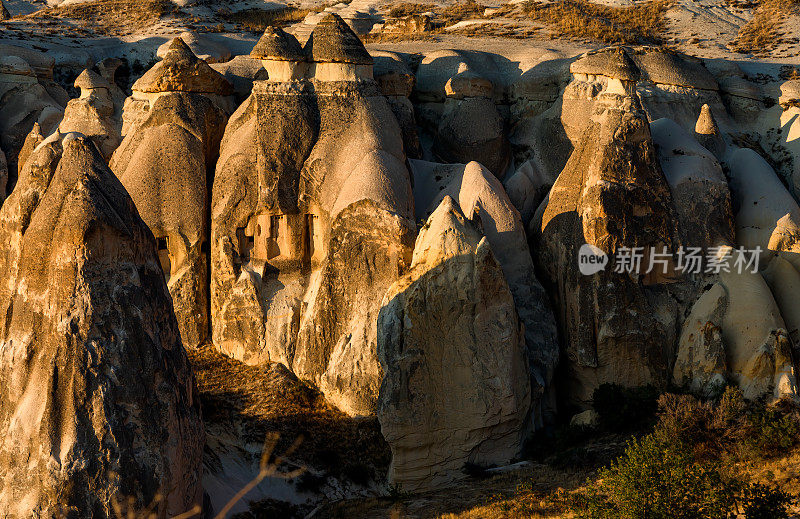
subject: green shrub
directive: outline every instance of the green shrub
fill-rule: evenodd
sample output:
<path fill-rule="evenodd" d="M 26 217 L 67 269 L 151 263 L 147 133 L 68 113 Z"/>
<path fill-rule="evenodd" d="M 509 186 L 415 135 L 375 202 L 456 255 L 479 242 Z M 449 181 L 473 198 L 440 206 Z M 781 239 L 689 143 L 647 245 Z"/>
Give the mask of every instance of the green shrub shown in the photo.
<path fill-rule="evenodd" d="M 599 473 L 599 485 L 588 496 L 584 516 L 592 518 L 668 519 L 725 518 L 732 509 L 735 487 L 725 481 L 716 467 L 696 463 L 690 450 L 683 443 L 662 438 L 654 433 L 639 439 L 631 439 L 624 455 Z"/>
<path fill-rule="evenodd" d="M 743 440 L 748 451 L 762 458 L 770 458 L 785 452 L 800 441 L 800 424 L 794 414 L 786 414 L 781 409 L 769 408 L 756 413 L 750 417 L 750 425 L 754 433 L 748 436 Z"/>

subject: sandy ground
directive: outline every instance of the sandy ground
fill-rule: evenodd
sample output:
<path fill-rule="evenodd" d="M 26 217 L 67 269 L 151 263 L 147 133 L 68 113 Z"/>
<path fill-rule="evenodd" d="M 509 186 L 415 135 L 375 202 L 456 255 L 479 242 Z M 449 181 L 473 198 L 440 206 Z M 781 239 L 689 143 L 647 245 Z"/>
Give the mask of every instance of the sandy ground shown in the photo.
<path fill-rule="evenodd" d="M 213 28 L 214 33 L 204 33 L 202 37 L 228 46 L 233 55 L 247 53 L 259 35 L 240 30 L 229 24 L 222 24 L 217 10 L 271 9 L 285 7 L 287 3 L 277 1 L 245 0 L 241 2 L 193 0 L 181 6 L 181 16 L 167 16 L 149 26 L 139 27 L 112 26 L 103 28 L 88 38 L 85 32 L 93 21 L 45 18 L 20 16 L 57 4 L 60 0 L 4 0 L 14 19 L 0 23 L 0 41 L 31 47 L 52 49 L 60 56 L 72 53 L 78 57 L 70 60 L 81 64 L 87 55 L 95 60 L 110 56 L 125 57 L 145 63 L 151 62 L 159 45 L 186 30 L 206 31 Z M 525 39 L 487 37 L 479 35 L 464 36 L 446 33 L 470 28 L 478 24 L 524 28 L 536 25 L 518 16 L 514 18 L 496 18 L 461 21 L 438 34 L 426 35 L 420 40 L 373 44 L 369 48 L 423 53 L 444 48 L 469 49 L 497 53 L 519 62 L 524 71 L 526 63 L 535 63 L 540 55 L 547 52 L 568 56 L 602 46 L 600 42 L 552 39 L 546 28 Z M 689 54 L 705 58 L 720 58 L 742 61 L 749 61 L 753 56 L 734 52 L 728 47 L 739 31 L 753 16 L 753 9 L 733 6 L 723 0 L 678 0 L 667 13 L 668 27 L 664 35 L 666 44 Z M 785 20 L 782 26 L 783 42 L 767 54 L 759 56 L 757 61 L 793 64 L 800 62 L 800 17 L 796 16 Z M 339 12 L 343 17 L 354 16 L 367 17 L 379 25 L 393 4 L 378 0 L 353 0 L 348 4 L 329 5 L 327 10 Z M 289 28 L 302 40 L 321 14 L 311 12 L 305 22 Z M 634 0 L 596 0 L 606 5 L 625 6 Z M 320 2 L 289 2 L 288 5 L 306 8 L 320 7 Z M 503 6 L 503 1 L 483 2 L 489 7 Z M 66 0 L 60 5 L 67 5 L 88 0 Z"/>

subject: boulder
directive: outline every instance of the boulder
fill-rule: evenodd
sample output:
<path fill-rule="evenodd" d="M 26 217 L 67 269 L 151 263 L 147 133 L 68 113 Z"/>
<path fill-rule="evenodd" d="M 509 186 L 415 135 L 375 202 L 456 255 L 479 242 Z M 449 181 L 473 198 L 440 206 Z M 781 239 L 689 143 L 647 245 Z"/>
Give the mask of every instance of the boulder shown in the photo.
<path fill-rule="evenodd" d="M 232 94 L 232 87 L 225 78 L 211 68 L 207 62 L 197 58 L 188 45 L 180 38 L 174 38 L 169 43 L 162 60 L 157 63 L 132 85 L 132 90 L 143 93 L 184 92 L 202 93 L 226 96 Z"/>
<path fill-rule="evenodd" d="M 160 261 L 169 286 L 185 347 L 192 348 L 201 345 L 207 339 L 210 323 L 208 306 L 209 290 L 209 229 L 208 218 L 211 195 L 209 188 L 212 181 L 220 143 L 229 116 L 219 105 L 219 98 L 230 91 L 230 86 L 224 78 L 202 61 L 194 57 L 182 41 L 175 39 L 175 48 L 134 85 L 134 101 L 139 83 L 149 76 L 149 85 L 176 89 L 172 91 L 159 91 L 157 96 L 143 101 L 147 103 L 146 111 L 137 115 L 138 121 L 128 132 L 112 157 L 110 165 L 131 195 L 142 217 L 156 237 Z M 164 73 L 164 78 L 151 72 L 159 70 Z M 126 102 L 126 111 L 130 105 L 136 110 L 136 105 Z M 187 84 L 175 83 L 184 79 Z"/>
<path fill-rule="evenodd" d="M 674 349 L 678 308 L 667 292 L 668 284 L 677 277 L 671 264 L 647 274 L 647 258 L 642 259 L 642 268 L 614 272 L 615 266 L 607 264 L 605 269 L 589 275 L 579 272 L 578 249 L 587 244 L 613 258 L 622 247 L 675 252 L 678 244 L 678 227 L 669 185 L 659 165 L 646 118 L 634 99 L 628 98 L 624 108 L 609 108 L 597 113 L 551 190 L 549 196 L 530 223 L 529 232 L 533 240 L 536 259 L 548 286 L 552 287 L 562 341 L 563 393 L 568 402 L 586 407 L 595 388 L 605 382 L 631 386 L 666 383 L 668 366 Z"/>
<path fill-rule="evenodd" d="M 411 269 L 391 287 L 385 296 L 379 319 L 378 351 L 384 375 L 380 393 L 378 412 L 382 433 L 393 451 L 389 479 L 405 490 L 422 490 L 447 484 L 462 477 L 467 463 L 481 466 L 506 464 L 519 454 L 524 436 L 530 396 L 529 380 L 525 369 L 523 330 L 516 316 L 513 297 L 488 243 L 450 197 L 445 197 L 421 230 L 415 246 Z"/>
<path fill-rule="evenodd" d="M 505 122 L 497 110 L 493 100 L 485 97 L 470 97 L 462 99 L 448 99 L 445 103 L 433 144 L 433 152 L 439 161 L 447 163 L 464 163 L 476 161 L 484 165 L 498 178 L 503 179 L 511 160 L 511 152 L 506 130 Z"/>
<path fill-rule="evenodd" d="M 0 256 L 0 330 L 0 433 L 0 515 L 18 517 L 44 516 L 113 517 L 118 503 L 132 515 L 154 513 L 161 517 L 183 514 L 202 502 L 201 460 L 204 438 L 198 395 L 158 263 L 153 238 L 124 189 L 89 139 L 70 133 L 61 140 L 51 139 L 32 154 L 14 191 L 0 210 L 0 238 L 9 245 Z"/>
<path fill-rule="evenodd" d="M 180 34 L 179 38 L 191 49 L 194 55 L 208 63 L 222 63 L 231 59 L 231 52 L 225 45 L 215 40 L 212 34 L 198 34 L 193 32 L 185 31 Z M 169 41 L 158 47 L 156 54 L 159 58 L 164 58 L 173 42 Z"/>
<path fill-rule="evenodd" d="M 237 110 L 226 130 L 214 180 L 212 207 L 212 316 L 214 345 L 223 353 L 253 365 L 278 361 L 322 390 L 330 401 L 350 415 L 373 415 L 381 377 L 376 355 L 377 317 L 383 295 L 409 261 L 415 232 L 412 195 L 400 128 L 374 80 L 322 81 L 299 80 L 290 82 L 256 81 L 252 96 Z"/>
<path fill-rule="evenodd" d="M 701 111 L 695 126 L 695 137 L 699 143 L 714 154 L 718 158 L 722 158 L 726 150 L 726 144 L 720 130 L 716 120 L 708 104 L 704 104 L 701 108 Z"/>

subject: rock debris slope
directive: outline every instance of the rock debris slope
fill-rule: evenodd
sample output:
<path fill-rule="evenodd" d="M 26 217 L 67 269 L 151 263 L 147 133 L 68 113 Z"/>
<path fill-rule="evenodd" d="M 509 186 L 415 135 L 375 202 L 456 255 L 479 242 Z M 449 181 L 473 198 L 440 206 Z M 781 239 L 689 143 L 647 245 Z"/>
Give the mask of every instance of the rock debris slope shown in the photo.
<path fill-rule="evenodd" d="M 88 137 L 69 133 L 61 140 L 55 138 L 37 148 L 26 165 L 17 187 L 0 211 L 0 237 L 8 246 L 0 256 L 0 433 L 0 515 L 7 517 L 112 517 L 115 503 L 140 514 L 151 505 L 159 518 L 183 513 L 202 501 L 200 454 L 204 443 L 203 427 L 193 379 L 157 259 L 153 238 L 125 191 Z"/>

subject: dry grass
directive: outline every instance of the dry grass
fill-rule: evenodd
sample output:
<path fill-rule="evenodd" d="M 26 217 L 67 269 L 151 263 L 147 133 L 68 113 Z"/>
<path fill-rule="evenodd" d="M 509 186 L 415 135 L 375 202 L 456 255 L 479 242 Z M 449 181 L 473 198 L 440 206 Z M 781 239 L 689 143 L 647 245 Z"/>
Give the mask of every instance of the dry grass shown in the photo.
<path fill-rule="evenodd" d="M 108 35 L 124 35 L 131 34 L 153 25 L 170 16 L 179 17 L 187 16 L 174 3 L 168 0 L 91 0 L 87 2 L 43 9 L 22 18 L 45 25 L 57 23 L 64 19 L 74 20 L 83 31 L 78 31 L 79 35 L 86 36 L 93 32 Z"/>
<path fill-rule="evenodd" d="M 256 33 L 261 33 L 269 26 L 275 26 L 284 27 L 302 21 L 311 10 L 292 7 L 285 7 L 277 9 L 263 9 L 255 8 L 247 9 L 235 12 L 223 13 L 218 13 L 226 22 L 240 25 L 244 31 L 245 30 Z"/>
<path fill-rule="evenodd" d="M 407 16 L 433 11 L 436 7 L 436 4 L 427 4 L 403 2 L 399 4 L 393 4 L 391 8 L 387 13 L 389 18 L 401 18 Z"/>
<path fill-rule="evenodd" d="M 744 26 L 740 30 L 735 40 L 729 46 L 736 52 L 760 55 L 767 53 L 781 43 L 780 25 L 786 16 L 794 14 L 800 14 L 800 0 L 761 0 L 757 4 L 753 14 L 753 18 Z"/>
<path fill-rule="evenodd" d="M 242 432 L 245 442 L 260 443 L 266 435 L 276 431 L 281 432 L 281 440 L 277 446 L 278 452 L 289 448 L 292 440 L 300 436 L 305 438 L 301 448 L 293 455 L 294 460 L 334 473 L 356 469 L 374 470 L 379 478 L 388 468 L 390 454 L 388 446 L 381 435 L 377 419 L 357 420 L 349 417 L 326 402 L 320 393 L 299 380 L 282 365 L 274 364 L 264 367 L 248 366 L 218 353 L 210 347 L 188 352 L 196 377 L 206 424 L 233 425 Z"/>
<path fill-rule="evenodd" d="M 525 4 L 524 9 L 531 19 L 543 23 L 552 29 L 557 37 L 589 39 L 610 43 L 660 43 L 660 37 L 666 26 L 665 12 L 672 6 L 672 0 L 651 0 L 628 7 L 617 8 L 593 3 L 587 0 L 561 0 L 547 4 L 534 1 Z"/>
<path fill-rule="evenodd" d="M 437 15 L 437 21 L 446 26 L 468 19 L 483 18 L 483 14 L 486 7 L 473 0 L 466 0 L 464 1 L 458 1 L 448 6 L 440 8 L 435 11 Z"/>

